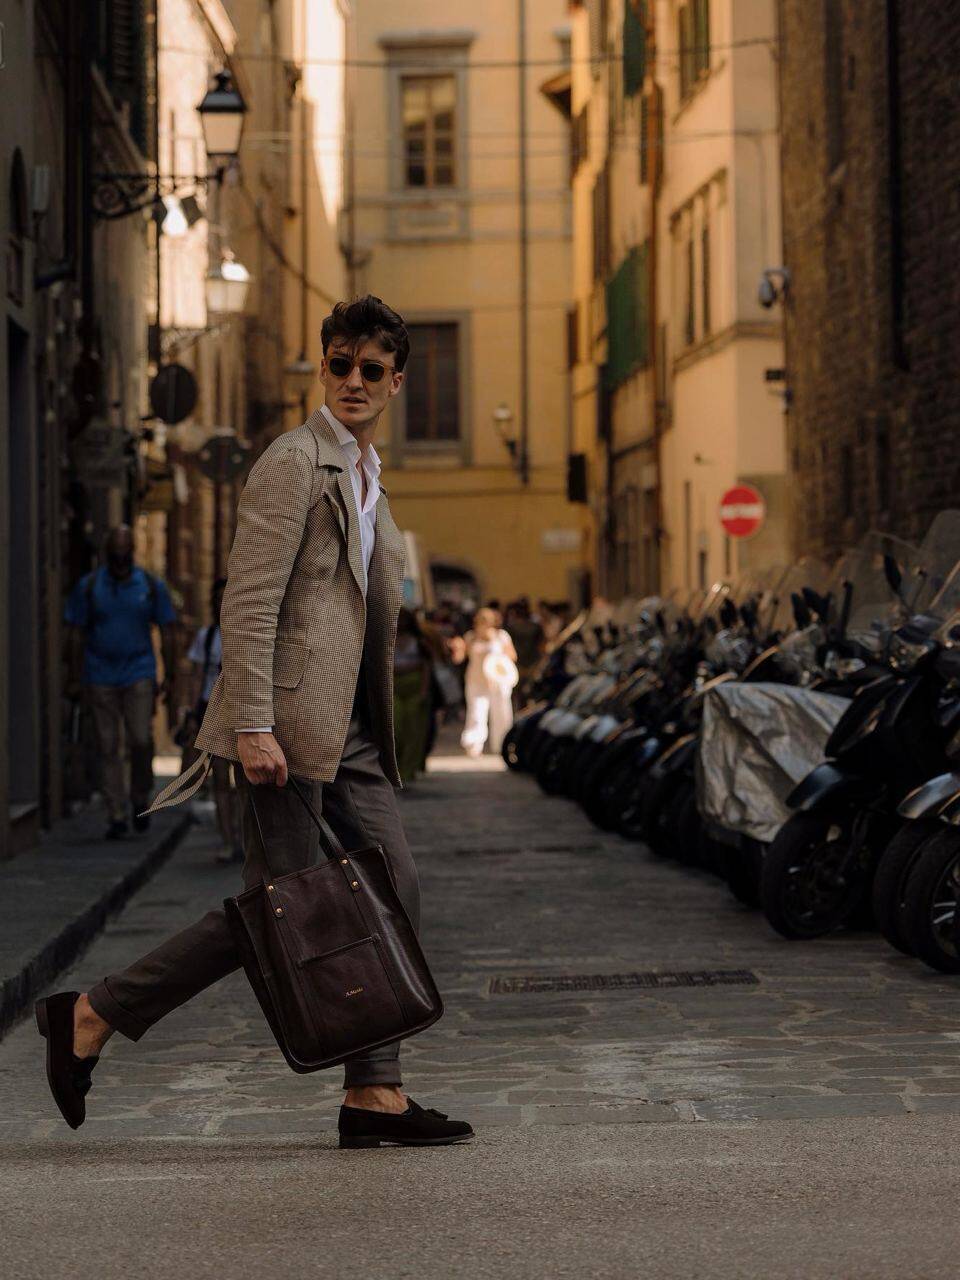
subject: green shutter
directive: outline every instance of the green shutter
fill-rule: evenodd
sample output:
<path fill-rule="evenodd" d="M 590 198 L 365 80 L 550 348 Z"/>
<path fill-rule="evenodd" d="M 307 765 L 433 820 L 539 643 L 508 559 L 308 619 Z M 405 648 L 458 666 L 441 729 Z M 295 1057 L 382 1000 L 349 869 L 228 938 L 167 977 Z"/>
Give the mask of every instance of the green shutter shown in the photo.
<path fill-rule="evenodd" d="M 638 370 L 649 366 L 650 326 L 649 266 L 649 241 L 640 246 L 634 246 L 608 282 L 606 293 L 608 350 L 606 372 L 606 385 L 612 390 L 619 386 Z"/>
<path fill-rule="evenodd" d="M 623 76 L 624 92 L 626 96 L 632 96 L 642 89 L 646 70 L 646 34 L 642 4 L 639 13 L 632 0 L 625 0 L 623 28 Z"/>

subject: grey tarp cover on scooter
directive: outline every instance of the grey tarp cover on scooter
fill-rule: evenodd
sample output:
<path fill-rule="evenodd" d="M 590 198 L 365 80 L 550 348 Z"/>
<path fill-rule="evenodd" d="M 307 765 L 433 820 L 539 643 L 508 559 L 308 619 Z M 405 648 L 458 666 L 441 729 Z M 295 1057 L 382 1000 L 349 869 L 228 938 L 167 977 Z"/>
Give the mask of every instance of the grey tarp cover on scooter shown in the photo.
<path fill-rule="evenodd" d="M 784 801 L 796 785 L 823 760 L 823 750 L 832 730 L 849 704 L 846 698 L 782 684 L 728 682 L 706 693 L 697 764 L 697 795 L 699 810 L 708 821 L 765 843 L 771 842 L 791 814 Z"/>

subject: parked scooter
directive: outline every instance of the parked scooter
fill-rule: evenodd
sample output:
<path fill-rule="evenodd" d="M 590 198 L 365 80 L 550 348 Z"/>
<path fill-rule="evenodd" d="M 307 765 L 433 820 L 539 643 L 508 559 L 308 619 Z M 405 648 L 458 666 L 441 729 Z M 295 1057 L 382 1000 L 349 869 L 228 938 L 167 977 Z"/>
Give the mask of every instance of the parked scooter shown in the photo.
<path fill-rule="evenodd" d="M 892 946 L 942 972 L 960 973 L 960 941 L 958 937 L 960 885 L 960 733 L 954 732 L 960 723 L 960 566 L 929 607 L 928 614 L 943 621 L 936 632 L 917 641 L 926 650 L 921 661 L 933 665 L 944 684 L 944 693 L 937 710 L 939 724 L 948 740 L 945 753 L 949 771 L 940 773 L 907 795 L 898 808 L 903 823 L 882 854 L 873 886 L 873 909 L 879 929 Z"/>
<path fill-rule="evenodd" d="M 896 807 L 908 792 L 944 769 L 946 744 L 960 724 L 942 724 L 938 713 L 944 682 L 930 656 L 940 647 L 930 641 L 942 621 L 921 613 L 945 579 L 947 558 L 954 564 L 960 554 L 960 512 L 946 512 L 938 516 L 920 551 L 885 536 L 865 566 L 875 579 L 882 574 L 895 605 L 885 621 L 877 616 L 876 595 L 852 585 L 845 608 L 854 607 L 846 633 L 858 643 L 864 662 L 884 661 L 886 672 L 860 689 L 826 745 L 826 758 L 787 799 L 793 815 L 780 831 L 763 861 L 760 904 L 772 926 L 786 938 L 818 937 L 862 916 L 869 901 L 878 857 L 897 829 Z"/>

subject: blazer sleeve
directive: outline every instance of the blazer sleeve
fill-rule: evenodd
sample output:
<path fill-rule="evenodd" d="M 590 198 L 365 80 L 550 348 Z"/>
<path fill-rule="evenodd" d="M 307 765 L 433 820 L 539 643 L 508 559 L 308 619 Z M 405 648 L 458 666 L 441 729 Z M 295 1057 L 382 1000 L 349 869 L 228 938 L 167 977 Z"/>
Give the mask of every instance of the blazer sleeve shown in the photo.
<path fill-rule="evenodd" d="M 236 730 L 274 726 L 273 689 L 274 649 L 279 612 L 302 541 L 310 508 L 315 467 L 298 447 L 282 447 L 265 453 L 252 468 L 238 505 L 237 526 L 228 564 L 228 576 L 221 609 L 222 663 L 225 722 Z"/>

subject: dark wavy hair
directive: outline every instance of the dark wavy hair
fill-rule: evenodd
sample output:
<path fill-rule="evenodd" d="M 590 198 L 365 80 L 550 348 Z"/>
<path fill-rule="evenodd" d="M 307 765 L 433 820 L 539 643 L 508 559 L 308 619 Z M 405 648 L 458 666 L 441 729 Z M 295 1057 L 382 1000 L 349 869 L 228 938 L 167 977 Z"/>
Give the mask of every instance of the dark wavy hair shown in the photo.
<path fill-rule="evenodd" d="M 376 340 L 384 350 L 394 354 L 397 372 L 403 370 L 409 354 L 409 337 L 402 317 L 379 298 L 369 294 L 348 302 L 337 302 L 332 313 L 323 320 L 321 328 L 322 351 L 325 357 L 330 343 L 337 340 L 346 341 L 355 346 L 364 340 Z"/>

